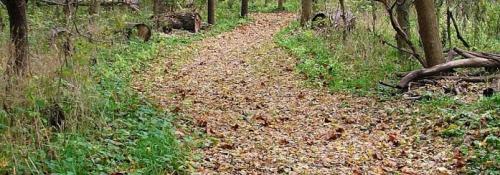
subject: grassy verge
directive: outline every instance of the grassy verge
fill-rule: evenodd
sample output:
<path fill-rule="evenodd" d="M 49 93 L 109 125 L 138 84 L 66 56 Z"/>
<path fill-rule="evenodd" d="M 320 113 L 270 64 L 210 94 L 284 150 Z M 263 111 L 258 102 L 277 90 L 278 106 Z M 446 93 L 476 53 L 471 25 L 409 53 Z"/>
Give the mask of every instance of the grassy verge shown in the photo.
<path fill-rule="evenodd" d="M 386 95 L 395 94 L 393 89 L 388 89 L 377 84 L 381 81 L 388 82 L 393 84 L 399 80 L 393 73 L 398 72 L 403 72 L 416 69 L 421 67 L 413 60 L 401 59 L 395 50 L 381 43 L 379 37 L 393 43 L 393 30 L 388 26 L 389 22 L 383 17 L 381 25 L 377 25 L 377 37 L 367 29 L 371 27 L 366 21 L 372 21 L 367 18 L 368 14 L 362 12 L 357 14 L 360 22 L 353 31 L 349 33 L 346 41 L 342 40 L 342 30 L 320 31 L 301 27 L 296 23 L 283 30 L 276 36 L 275 41 L 298 59 L 296 70 L 305 75 L 310 85 L 328 87 L 332 92 L 345 92 L 392 101 L 401 100 L 400 96 Z M 499 152 L 500 148 L 499 136 L 500 108 L 499 94 L 489 98 L 482 97 L 477 100 L 465 100 L 459 96 L 454 96 L 430 93 L 431 98 L 413 103 L 411 108 L 413 117 L 421 121 L 427 120 L 436 125 L 430 126 L 424 126 L 420 123 L 416 123 L 415 127 L 417 131 L 427 127 L 432 127 L 438 131 L 437 136 L 447 138 L 449 142 L 459 149 L 466 166 L 464 173 L 473 174 L 498 174 L 500 158 Z M 483 23 L 483 27 L 469 28 L 470 32 L 466 37 L 474 43 L 475 49 L 495 52 L 494 47 L 498 45 L 498 37 L 494 37 L 486 28 L 494 29 L 496 25 L 489 23 Z M 498 6 L 487 7 L 485 19 L 497 19 Z M 418 37 L 414 35 L 412 39 L 417 43 Z M 460 42 L 453 38 L 452 42 L 456 44 Z M 407 106 L 402 106 L 400 110 L 406 110 Z M 380 19 L 377 24 L 381 23 Z"/>
<path fill-rule="evenodd" d="M 177 48 L 187 45 L 195 41 L 230 30 L 239 25 L 251 20 L 239 18 L 237 10 L 221 8 L 217 12 L 217 24 L 205 32 L 189 35 L 163 37 L 155 34 L 152 41 L 145 43 L 137 41 L 126 42 L 120 33 L 116 33 L 116 29 L 124 26 L 126 22 L 138 22 L 147 21 L 150 10 L 146 9 L 138 14 L 118 9 L 103 11 L 98 19 L 96 29 L 100 32 L 96 37 L 98 41 L 91 42 L 84 37 L 76 37 L 74 43 L 76 50 L 72 57 L 64 60 L 46 45 L 47 41 L 46 35 L 53 26 L 58 26 L 61 20 L 57 20 L 58 11 L 49 7 L 33 7 L 29 12 L 31 34 L 30 39 L 32 53 L 36 58 L 33 64 L 33 76 L 23 82 L 23 87 L 14 94 L 0 94 L 3 100 L 9 100 L 9 109 L 0 107 L 0 173 L 41 174 L 59 173 L 64 174 L 107 174 L 115 172 L 126 172 L 134 174 L 164 174 L 168 173 L 185 174 L 189 168 L 186 161 L 190 155 L 188 144 L 177 140 L 171 122 L 176 117 L 157 106 L 131 88 L 132 75 L 149 68 L 151 63 Z M 51 120 L 58 111 L 64 115 L 64 129 L 59 131 L 51 127 Z M 81 31 L 86 29 L 85 10 L 80 10 L 77 24 Z M 7 41 L 9 36 L 1 34 L 2 42 Z M 4 59 L 7 55 L 1 55 Z"/>
<path fill-rule="evenodd" d="M 500 94 L 496 94 L 494 97 L 482 98 L 476 101 L 468 103 L 461 99 L 450 96 L 440 96 L 430 100 L 425 100 L 417 103 L 422 113 L 435 116 L 440 116 L 437 120 L 435 128 L 440 136 L 446 138 L 460 150 L 460 154 L 465 164 L 467 165 L 466 170 L 467 174 L 496 174 L 500 173 L 500 140 L 499 136 L 500 130 Z"/>
<path fill-rule="evenodd" d="M 334 91 L 346 91 L 361 94 L 366 94 L 373 93 L 379 81 L 390 81 L 390 77 L 394 72 L 398 72 L 410 70 L 415 67 L 414 63 L 407 60 L 402 60 L 398 58 L 396 51 L 387 48 L 380 43 L 378 38 L 364 28 L 359 27 L 350 33 L 347 41 L 342 41 L 342 32 L 335 32 L 330 33 L 326 36 L 317 33 L 313 30 L 300 28 L 296 22 L 291 25 L 276 36 L 276 42 L 297 57 L 299 61 L 297 67 L 299 71 L 305 75 L 311 84 L 327 87 Z"/>

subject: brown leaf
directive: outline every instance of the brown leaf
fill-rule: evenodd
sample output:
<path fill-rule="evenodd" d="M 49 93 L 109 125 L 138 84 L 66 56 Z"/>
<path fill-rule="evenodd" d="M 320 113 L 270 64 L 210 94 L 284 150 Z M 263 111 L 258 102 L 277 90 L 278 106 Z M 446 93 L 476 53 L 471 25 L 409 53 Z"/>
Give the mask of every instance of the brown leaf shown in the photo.
<path fill-rule="evenodd" d="M 327 119 L 329 118 L 324 118 L 324 122 L 327 123 L 331 123 L 331 120 Z"/>
<path fill-rule="evenodd" d="M 301 91 L 298 95 L 299 100 L 300 99 L 303 99 L 305 96 Z"/>
<path fill-rule="evenodd" d="M 462 155 L 459 149 L 455 149 L 454 152 L 454 156 L 455 162 L 454 166 L 457 168 L 461 168 L 465 166 L 466 165 L 466 161 L 464 157 Z"/>
<path fill-rule="evenodd" d="M 285 139 L 281 139 L 279 142 L 280 145 L 285 145 L 291 143 L 289 141 Z"/>
<path fill-rule="evenodd" d="M 205 127 L 207 126 L 207 122 L 206 118 L 202 117 L 197 117 L 196 119 L 195 117 L 195 122 L 196 126 L 201 127 Z"/>
<path fill-rule="evenodd" d="M 327 133 L 324 137 L 325 140 L 329 141 L 333 141 L 341 137 L 342 135 L 343 134 L 336 131 L 331 131 Z"/>
<path fill-rule="evenodd" d="M 416 173 L 416 171 L 411 168 L 407 167 L 403 167 L 401 170 L 401 172 L 405 175 L 418 175 L 418 173 Z"/>
<path fill-rule="evenodd" d="M 220 148 L 225 149 L 234 149 L 234 145 L 232 144 L 223 144 L 219 146 Z"/>
<path fill-rule="evenodd" d="M 374 152 L 372 155 L 373 158 L 377 160 L 383 160 L 383 157 L 381 153 L 379 152 Z"/>

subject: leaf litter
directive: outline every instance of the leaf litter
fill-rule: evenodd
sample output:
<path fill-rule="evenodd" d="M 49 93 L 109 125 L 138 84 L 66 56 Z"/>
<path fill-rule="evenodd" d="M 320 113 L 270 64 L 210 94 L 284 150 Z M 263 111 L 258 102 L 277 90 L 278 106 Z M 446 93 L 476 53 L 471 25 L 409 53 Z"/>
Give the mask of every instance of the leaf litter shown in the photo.
<path fill-rule="evenodd" d="M 439 137 L 427 137 L 425 132 L 413 127 L 416 122 L 427 122 L 414 117 L 410 102 L 380 102 L 373 98 L 359 97 L 341 93 L 332 93 L 320 88 L 309 88 L 304 85 L 303 76 L 293 71 L 297 60 L 276 45 L 272 39 L 275 34 L 295 19 L 295 15 L 288 13 L 258 13 L 250 15 L 254 20 L 249 24 L 238 27 L 234 30 L 192 44 L 187 51 L 183 51 L 166 58 L 151 71 L 141 76 L 135 85 L 138 90 L 145 93 L 164 107 L 178 114 L 181 121 L 187 121 L 176 133 L 181 136 L 185 136 L 188 127 L 197 128 L 218 141 L 195 150 L 203 157 L 192 162 L 193 174 L 455 174 L 453 147 Z M 176 60 L 183 56 L 189 57 L 177 70 L 167 71 Z"/>

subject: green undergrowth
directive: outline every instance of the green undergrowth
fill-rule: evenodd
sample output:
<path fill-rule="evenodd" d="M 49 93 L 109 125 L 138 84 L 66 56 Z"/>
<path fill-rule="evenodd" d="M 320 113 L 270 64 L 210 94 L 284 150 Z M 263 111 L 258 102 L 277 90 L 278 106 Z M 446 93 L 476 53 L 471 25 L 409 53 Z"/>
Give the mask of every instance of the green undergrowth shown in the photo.
<path fill-rule="evenodd" d="M 429 115 L 439 116 L 442 121 L 440 132 L 441 136 L 450 140 L 453 144 L 459 148 L 461 153 L 466 160 L 467 166 L 467 174 L 500 174 L 500 139 L 499 135 L 500 131 L 500 94 L 497 94 L 491 97 L 484 97 L 477 101 L 468 103 L 456 98 L 452 96 L 440 96 L 433 99 L 425 100 L 417 103 L 422 113 Z"/>
<path fill-rule="evenodd" d="M 151 41 L 143 42 L 138 40 L 126 41 L 122 33 L 117 32 L 128 22 L 140 22 L 148 19 L 150 9 L 145 9 L 139 15 L 120 8 L 102 11 L 96 23 L 99 33 L 94 42 L 82 36 L 74 38 L 75 54 L 70 58 L 65 59 L 57 55 L 47 44 L 47 34 L 53 26 L 59 26 L 62 20 L 53 17 L 61 13 L 49 7 L 37 7 L 30 5 L 28 16 L 30 29 L 37 32 L 30 33 L 30 48 L 38 61 L 32 65 L 34 74 L 15 95 L 0 94 L 2 98 L 9 101 L 9 108 L 0 107 L 0 174 L 109 174 L 117 172 L 126 172 L 132 174 L 187 174 L 189 168 L 187 161 L 191 155 L 189 142 L 178 140 L 174 133 L 173 121 L 175 116 L 154 104 L 132 88 L 133 75 L 148 70 L 152 63 L 178 48 L 185 46 L 195 41 L 230 30 L 237 26 L 252 21 L 247 18 L 240 18 L 238 10 L 221 8 L 217 13 L 217 24 L 200 33 L 175 36 L 163 36 L 155 33 Z M 83 7 L 79 12 L 76 24 L 82 30 L 86 30 L 86 11 Z M 64 116 L 62 131 L 51 125 L 51 121 L 60 111 Z M 1 42 L 6 42 L 9 36 L 1 34 Z"/>
<path fill-rule="evenodd" d="M 281 46 L 285 48 L 293 55 L 297 57 L 298 61 L 297 69 L 306 76 L 310 83 L 320 86 L 327 87 L 334 91 L 346 91 L 364 95 L 372 93 L 376 88 L 379 81 L 386 81 L 391 80 L 391 75 L 395 72 L 407 71 L 415 67 L 414 63 L 408 60 L 401 61 L 398 57 L 396 51 L 384 47 L 375 36 L 364 28 L 357 28 L 349 34 L 347 41 L 342 41 L 342 31 L 333 31 L 326 36 L 319 34 L 313 29 L 300 28 L 298 23 L 294 23 L 287 28 L 281 31 L 276 37 L 276 42 Z"/>
<path fill-rule="evenodd" d="M 401 94 L 392 88 L 381 86 L 379 82 L 385 82 L 389 84 L 395 84 L 401 79 L 394 74 L 422 68 L 415 60 L 401 58 L 396 50 L 386 45 L 382 44 L 381 39 L 395 44 L 393 30 L 390 26 L 385 13 L 378 11 L 377 15 L 384 17 L 377 21 L 375 35 L 371 30 L 371 14 L 366 13 L 371 10 L 369 4 L 365 10 L 356 7 L 357 27 L 348 33 L 344 42 L 341 29 L 322 28 L 318 29 L 310 26 L 302 27 L 296 22 L 278 33 L 275 37 L 275 42 L 297 59 L 296 70 L 306 78 L 309 85 L 325 87 L 334 92 L 341 92 L 377 98 L 382 101 L 393 101 L 401 100 Z M 498 92 L 494 97 L 482 97 L 478 100 L 464 101 L 454 96 L 432 94 L 427 98 L 414 103 L 412 107 L 415 111 L 412 116 L 419 117 L 423 120 L 429 120 L 433 123 L 439 123 L 444 116 L 443 125 L 435 126 L 440 128 L 438 136 L 445 138 L 455 146 L 459 148 L 467 161 L 464 173 L 471 174 L 499 174 L 500 158 L 499 150 L 500 96 Z M 463 33 L 462 33 L 472 46 L 469 50 L 474 50 L 490 52 L 498 52 L 498 35 L 494 31 L 498 31 L 498 23 L 486 21 L 495 21 L 498 17 L 498 6 L 497 4 L 484 8 L 485 16 L 481 16 L 482 21 L 475 24 L 467 23 Z M 414 43 L 419 43 L 415 16 L 413 13 L 411 19 L 412 33 L 411 38 Z M 464 48 L 453 33 L 452 47 Z M 347 5 L 349 7 L 354 6 L 352 3 Z M 423 55 L 421 48 L 418 52 Z M 420 48 L 422 44 L 415 44 Z M 414 127 L 421 127 L 419 123 Z M 441 30 L 445 29 L 441 26 Z"/>

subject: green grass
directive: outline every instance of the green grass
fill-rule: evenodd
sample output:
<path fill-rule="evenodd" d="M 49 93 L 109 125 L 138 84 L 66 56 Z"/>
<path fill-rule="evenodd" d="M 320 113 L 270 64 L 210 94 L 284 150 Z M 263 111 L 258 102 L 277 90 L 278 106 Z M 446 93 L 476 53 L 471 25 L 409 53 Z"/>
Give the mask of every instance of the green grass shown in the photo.
<path fill-rule="evenodd" d="M 448 138 L 455 146 L 459 147 L 462 153 L 467 159 L 467 174 L 477 174 L 481 173 L 488 174 L 496 174 L 500 173 L 500 142 L 499 134 L 500 130 L 500 94 L 497 94 L 492 97 L 482 98 L 480 100 L 470 103 L 462 102 L 449 96 L 440 96 L 434 99 L 425 100 L 417 104 L 417 108 L 420 108 L 422 113 L 429 115 L 442 116 L 444 123 L 440 135 L 445 138 Z"/>
<path fill-rule="evenodd" d="M 421 67 L 415 60 L 401 59 L 396 50 L 381 44 L 380 39 L 367 29 L 371 27 L 369 24 L 371 20 L 369 12 L 371 8 L 368 4 L 356 1 L 348 3 L 347 7 L 355 7 L 358 24 L 355 29 L 348 34 L 347 40 L 343 42 L 341 30 L 330 30 L 319 32 L 308 27 L 304 28 L 295 23 L 283 30 L 275 37 L 275 41 L 298 60 L 296 67 L 297 71 L 304 75 L 309 83 L 316 86 L 326 87 L 334 92 L 345 92 L 366 96 L 373 96 L 384 101 L 400 100 L 401 96 L 387 94 L 397 94 L 394 89 L 380 86 L 378 82 L 382 81 L 395 85 L 399 79 L 393 73 L 414 70 Z M 422 96 L 425 97 L 411 108 L 417 111 L 412 114 L 417 122 L 417 117 L 434 122 L 440 121 L 444 116 L 444 123 L 438 135 L 449 140 L 452 144 L 461 149 L 467 158 L 467 173 L 472 174 L 499 174 L 500 155 L 499 151 L 500 95 L 489 98 L 482 98 L 478 101 L 464 102 L 451 96 L 441 96 L 429 93 Z M 478 50 L 490 52 L 498 52 L 499 39 L 498 34 L 498 23 L 491 21 L 498 21 L 498 10 L 499 6 L 495 4 L 484 8 L 483 21 L 473 24 L 467 22 L 467 28 L 462 30 L 465 38 L 473 45 L 472 50 Z M 376 34 L 385 40 L 394 43 L 394 33 L 385 16 L 379 9 L 378 16 L 384 16 L 377 21 L 377 29 Z M 413 13 L 412 20 L 412 42 L 419 43 L 416 28 L 416 20 Z M 453 42 L 455 47 L 462 47 L 459 43 L 453 33 Z M 423 124 L 415 123 L 415 128 L 424 128 Z M 442 19 L 440 24 L 447 20 Z"/>
<path fill-rule="evenodd" d="M 334 31 L 325 36 L 318 34 L 313 30 L 300 28 L 296 22 L 276 35 L 276 42 L 298 58 L 298 62 L 297 69 L 307 77 L 312 84 L 327 87 L 334 91 L 346 91 L 361 94 L 367 94 L 373 92 L 377 87 L 378 81 L 389 81 L 389 77 L 395 72 L 405 71 L 415 67 L 414 63 L 407 61 L 401 61 L 398 57 L 396 51 L 384 47 L 375 36 L 361 27 L 357 28 L 349 34 L 349 38 L 346 42 L 342 41 L 341 31 Z"/>
<path fill-rule="evenodd" d="M 205 32 L 189 35 L 162 37 L 156 33 L 151 41 L 145 43 L 134 40 L 129 42 L 118 32 L 128 22 L 145 22 L 149 24 L 150 9 L 146 8 L 140 13 L 132 13 L 120 8 L 102 11 L 96 23 L 99 31 L 97 42 L 91 42 L 84 37 L 75 37 L 74 43 L 76 51 L 66 65 L 59 64 L 59 59 L 53 50 L 49 48 L 47 35 L 52 27 L 62 25 L 62 18 L 54 8 L 30 6 L 28 14 L 29 18 L 31 50 L 38 60 L 33 65 L 34 75 L 26 82 L 26 86 L 9 100 L 13 102 L 9 110 L 0 107 L 0 174 L 17 172 L 23 174 L 109 174 L 115 172 L 127 172 L 133 174 L 164 174 L 168 173 L 188 174 L 191 142 L 178 140 L 173 133 L 175 129 L 172 123 L 175 119 L 174 115 L 157 106 L 131 88 L 133 75 L 150 69 L 150 64 L 174 51 L 195 41 L 230 30 L 239 25 L 249 22 L 249 18 L 239 18 L 239 9 L 225 8 L 225 4 L 219 4 L 217 14 L 217 24 Z M 65 130 L 58 132 L 50 127 L 47 110 L 55 104 L 59 105 L 65 116 Z M 81 6 L 76 23 L 81 31 L 86 30 L 86 9 Z M 8 35 L 1 33 L 0 42 L 8 42 Z M 201 11 L 203 17 L 206 11 Z"/>

